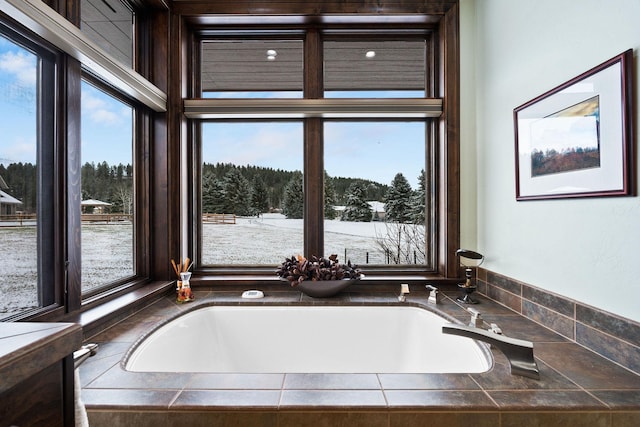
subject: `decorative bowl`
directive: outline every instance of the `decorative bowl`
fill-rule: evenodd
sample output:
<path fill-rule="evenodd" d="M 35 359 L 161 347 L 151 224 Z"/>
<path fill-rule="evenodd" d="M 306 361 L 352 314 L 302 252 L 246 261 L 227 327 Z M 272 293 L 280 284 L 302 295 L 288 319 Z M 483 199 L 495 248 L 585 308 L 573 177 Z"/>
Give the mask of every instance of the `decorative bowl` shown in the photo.
<path fill-rule="evenodd" d="M 311 297 L 318 298 L 332 297 L 338 294 L 360 279 L 345 279 L 343 280 L 315 280 L 317 281 L 307 280 L 303 281 L 293 288 L 299 290 L 306 295 Z"/>

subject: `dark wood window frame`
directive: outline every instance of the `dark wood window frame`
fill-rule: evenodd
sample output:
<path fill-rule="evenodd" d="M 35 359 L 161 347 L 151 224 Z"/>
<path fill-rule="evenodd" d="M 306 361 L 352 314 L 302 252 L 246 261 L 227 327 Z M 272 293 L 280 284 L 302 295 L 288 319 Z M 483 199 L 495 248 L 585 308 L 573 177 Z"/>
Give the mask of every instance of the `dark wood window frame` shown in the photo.
<path fill-rule="evenodd" d="M 399 28 L 410 31 L 428 30 L 433 32 L 432 55 L 433 61 L 427 71 L 427 90 L 432 89 L 430 95 L 444 100 L 443 113 L 438 119 L 428 121 L 427 139 L 436 142 L 427 154 L 433 161 L 434 169 L 432 202 L 436 217 L 429 231 L 435 234 L 435 268 L 430 271 L 407 267 L 400 270 L 380 268 L 367 275 L 368 281 L 375 282 L 379 280 L 386 282 L 411 278 L 447 279 L 458 277 L 458 268 L 455 251 L 459 245 L 459 144 L 458 136 L 459 122 L 458 114 L 459 108 L 458 22 L 456 6 L 426 26 L 409 24 L 405 26 L 395 24 L 388 27 L 395 31 Z M 321 186 L 305 185 L 305 198 L 304 253 L 314 253 L 323 246 L 322 209 L 316 209 L 323 204 Z M 271 267 L 245 268 L 233 268 L 229 266 L 211 268 L 197 267 L 194 282 L 219 283 L 262 281 L 272 279 L 273 272 Z M 308 182 L 322 182 L 323 172 L 322 118 L 305 118 L 305 136 L 304 171 L 309 177 Z M 187 38 L 190 42 L 190 61 L 187 81 L 191 82 L 191 95 L 199 94 L 197 72 L 199 60 L 197 45 L 200 38 L 210 35 L 215 18 L 193 19 L 193 30 Z M 316 52 L 315 58 L 322 58 L 317 53 L 321 48 L 323 33 L 330 34 L 331 26 L 322 29 L 317 23 L 305 29 L 305 52 Z M 312 63 L 305 77 L 305 98 L 322 98 L 322 91 L 320 75 L 322 68 Z M 195 254 L 198 250 L 198 203 L 194 202 L 189 211 L 189 232 L 187 237 L 189 250 Z M 191 120 L 188 133 L 191 138 L 189 164 L 190 170 L 198 170 L 198 120 Z M 338 33 L 348 27 L 352 31 L 355 23 L 348 24 L 349 15 L 332 29 Z M 192 178 L 190 189 L 198 188 L 199 178 L 196 173 Z M 199 191 L 191 190 L 190 200 L 198 201 Z M 385 25 L 383 19 L 374 27 L 378 30 Z M 261 26 L 257 24 L 250 29 L 258 32 Z M 369 32 L 374 33 L 373 27 L 368 23 Z M 245 17 L 246 22 L 250 22 L 251 17 Z M 361 29 L 366 31 L 367 24 Z"/>

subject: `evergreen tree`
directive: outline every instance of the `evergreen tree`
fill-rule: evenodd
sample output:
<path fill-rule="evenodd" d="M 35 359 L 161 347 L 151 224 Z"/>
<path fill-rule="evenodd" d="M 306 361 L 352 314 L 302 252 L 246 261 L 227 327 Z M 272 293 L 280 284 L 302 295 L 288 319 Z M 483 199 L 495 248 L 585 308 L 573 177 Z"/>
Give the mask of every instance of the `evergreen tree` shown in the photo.
<path fill-rule="evenodd" d="M 213 173 L 208 172 L 203 175 L 202 182 L 202 209 L 203 213 L 224 213 L 225 192 L 221 181 L 215 177 Z"/>
<path fill-rule="evenodd" d="M 244 178 L 239 170 L 235 168 L 228 170 L 223 179 L 224 195 L 224 203 L 225 213 L 232 213 L 238 215 L 251 215 L 250 211 L 251 189 L 248 181 Z"/>
<path fill-rule="evenodd" d="M 419 177 L 419 187 L 414 193 L 411 210 L 412 212 L 412 222 L 415 224 L 425 224 L 425 212 L 426 190 L 426 179 L 425 172 L 423 169 Z"/>
<path fill-rule="evenodd" d="M 303 205 L 304 201 L 302 173 L 296 171 L 291 179 L 285 187 L 283 199 L 283 214 L 290 219 L 299 219 L 303 218 L 303 211 L 304 213 Z"/>
<path fill-rule="evenodd" d="M 266 186 L 261 178 L 256 173 L 252 180 L 252 186 L 253 188 L 251 202 L 251 207 L 254 214 L 264 213 L 269 211 L 269 197 Z"/>
<path fill-rule="evenodd" d="M 385 199 L 385 213 L 387 221 L 394 221 L 400 223 L 407 223 L 412 221 L 412 208 L 413 192 L 409 183 L 402 173 L 398 173 L 394 178 L 387 192 Z"/>
<path fill-rule="evenodd" d="M 346 196 L 346 206 L 341 219 L 345 221 L 364 222 L 370 222 L 372 219 L 372 215 L 371 208 L 365 199 L 366 189 L 363 183 L 355 180 L 348 188 Z"/>
<path fill-rule="evenodd" d="M 334 187 L 331 179 L 325 170 L 324 175 L 324 219 L 335 219 L 337 215 L 335 208 L 335 200 L 336 196 Z"/>

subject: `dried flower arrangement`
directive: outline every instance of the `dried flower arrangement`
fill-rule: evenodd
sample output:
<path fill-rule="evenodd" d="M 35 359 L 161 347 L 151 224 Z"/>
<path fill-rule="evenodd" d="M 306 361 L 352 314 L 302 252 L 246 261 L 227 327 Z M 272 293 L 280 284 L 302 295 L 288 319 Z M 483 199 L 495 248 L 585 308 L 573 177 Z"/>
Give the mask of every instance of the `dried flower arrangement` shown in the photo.
<path fill-rule="evenodd" d="M 323 257 L 319 258 L 315 256 L 308 259 L 300 255 L 287 258 L 280 266 L 277 271 L 278 276 L 288 281 L 294 287 L 305 281 L 320 281 L 353 280 L 358 279 L 363 276 L 359 269 L 349 261 L 345 264 L 341 264 L 338 260 L 338 256 L 334 254 L 327 258 Z"/>

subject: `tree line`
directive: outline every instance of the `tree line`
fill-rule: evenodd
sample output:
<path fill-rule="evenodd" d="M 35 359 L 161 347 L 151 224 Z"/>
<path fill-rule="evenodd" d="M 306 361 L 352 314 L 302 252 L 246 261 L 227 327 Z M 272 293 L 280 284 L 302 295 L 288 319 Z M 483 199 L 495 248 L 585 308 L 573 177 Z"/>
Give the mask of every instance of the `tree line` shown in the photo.
<path fill-rule="evenodd" d="M 131 213 L 133 201 L 133 167 L 129 164 L 110 165 L 106 162 L 94 163 L 86 162 L 81 169 L 81 182 L 82 200 L 97 199 L 111 204 L 110 212 Z M 7 192 L 23 203 L 18 209 L 30 215 L 36 213 L 37 205 L 37 166 L 30 163 L 12 163 L 7 166 L 0 164 L 0 174 L 8 187 Z"/>
<path fill-rule="evenodd" d="M 229 213 L 241 216 L 249 216 L 274 211 L 281 212 L 289 218 L 303 218 L 303 174 L 299 171 L 290 171 L 254 166 L 239 166 L 229 163 L 204 163 L 202 167 L 202 211 L 206 213 Z M 365 221 L 378 220 L 367 202 L 377 201 L 385 204 L 385 220 L 398 222 L 424 224 L 425 188 L 424 171 L 419 178 L 419 186 L 414 191 L 402 173 L 398 173 L 389 185 L 358 178 L 332 177 L 325 172 L 324 181 L 324 216 L 328 219 L 339 218 L 346 221 Z M 131 213 L 133 202 L 133 167 L 129 164 L 110 165 L 106 162 L 86 162 L 81 169 L 82 200 L 95 199 L 110 203 L 110 212 Z M 36 213 L 37 197 L 37 167 L 29 163 L 13 163 L 6 166 L 0 164 L 0 173 L 9 188 L 7 192 L 22 202 L 21 210 L 26 213 Z M 336 205 L 345 207 L 341 212 L 335 209 Z"/>
<path fill-rule="evenodd" d="M 288 218 L 303 218 L 303 174 L 299 171 L 288 171 L 252 166 L 237 166 L 229 163 L 205 164 L 202 170 L 202 210 L 206 213 L 230 213 L 242 216 L 252 216 L 274 211 L 281 212 Z M 405 223 L 424 223 L 425 195 L 424 171 L 419 178 L 419 187 L 414 191 L 402 173 L 398 173 L 389 185 L 358 178 L 330 177 L 325 171 L 324 178 L 324 216 L 328 219 L 339 218 L 348 221 L 369 221 L 378 219 L 367 202 L 376 201 L 385 203 L 385 219 Z M 344 210 L 340 213 L 335 206 L 344 206 Z"/>

